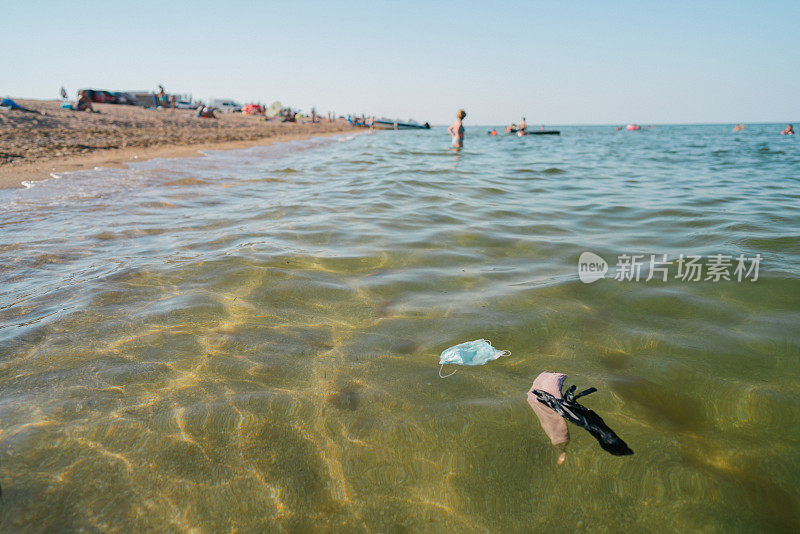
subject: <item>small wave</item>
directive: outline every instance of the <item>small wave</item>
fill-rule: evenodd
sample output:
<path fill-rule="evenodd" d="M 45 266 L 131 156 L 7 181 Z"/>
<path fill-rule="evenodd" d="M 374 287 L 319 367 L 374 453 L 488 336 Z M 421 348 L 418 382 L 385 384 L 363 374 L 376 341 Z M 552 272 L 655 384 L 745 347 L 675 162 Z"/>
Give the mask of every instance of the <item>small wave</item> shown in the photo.
<path fill-rule="evenodd" d="M 34 187 L 39 184 L 50 181 L 52 179 L 59 179 L 63 176 L 54 172 L 49 173 L 50 178 L 48 178 L 41 180 L 26 180 L 21 182 L 21 185 L 27 189 L 30 189 Z"/>
<path fill-rule="evenodd" d="M 533 175 L 546 174 L 562 174 L 567 172 L 566 170 L 555 167 L 551 167 L 543 170 L 539 170 L 527 168 L 517 169 L 512 170 L 512 174 L 529 174 Z"/>
<path fill-rule="evenodd" d="M 163 185 L 170 186 L 178 186 L 195 185 L 199 185 L 208 184 L 209 182 L 205 180 L 194 178 L 184 178 L 167 182 Z"/>
<path fill-rule="evenodd" d="M 452 152 L 449 150 L 435 151 L 437 152 L 428 151 L 402 150 L 400 151 L 395 151 L 391 153 L 392 155 L 407 156 L 452 156 Z"/>
<path fill-rule="evenodd" d="M 767 147 L 761 147 L 759 150 L 759 154 L 768 155 L 784 155 L 785 153 L 784 151 L 780 150 L 772 150 Z"/>
<path fill-rule="evenodd" d="M 139 203 L 139 206 L 145 208 L 165 208 L 174 209 L 176 206 L 176 204 L 170 202 L 160 201 L 146 201 Z"/>

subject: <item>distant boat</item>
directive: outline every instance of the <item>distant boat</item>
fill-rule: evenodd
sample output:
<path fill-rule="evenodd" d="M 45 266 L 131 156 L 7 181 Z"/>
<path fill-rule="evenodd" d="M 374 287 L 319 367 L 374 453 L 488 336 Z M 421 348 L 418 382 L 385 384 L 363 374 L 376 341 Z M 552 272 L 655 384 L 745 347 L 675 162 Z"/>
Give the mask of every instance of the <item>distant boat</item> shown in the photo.
<path fill-rule="evenodd" d="M 430 129 L 429 123 L 420 124 L 412 120 L 405 122 L 394 121 L 386 119 L 376 119 L 374 122 L 374 128 L 379 129 Z"/>
<path fill-rule="evenodd" d="M 628 124 L 625 128 L 629 131 L 634 131 L 642 129 L 640 128 L 642 127 L 636 124 Z"/>
<path fill-rule="evenodd" d="M 560 130 L 526 130 L 525 135 L 560 135 Z M 518 132 L 518 129 L 510 129 L 506 129 L 508 133 L 513 134 Z"/>

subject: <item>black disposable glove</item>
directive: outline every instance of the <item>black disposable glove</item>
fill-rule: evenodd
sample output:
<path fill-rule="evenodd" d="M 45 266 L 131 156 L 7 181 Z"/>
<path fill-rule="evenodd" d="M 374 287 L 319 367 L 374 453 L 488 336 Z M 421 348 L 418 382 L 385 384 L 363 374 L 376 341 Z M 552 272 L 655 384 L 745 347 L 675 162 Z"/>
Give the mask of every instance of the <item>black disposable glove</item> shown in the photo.
<path fill-rule="evenodd" d="M 562 399 L 558 399 L 549 393 L 536 389 L 531 392 L 537 397 L 539 402 L 549 407 L 568 421 L 587 430 L 600 444 L 602 448 L 613 455 L 630 455 L 634 453 L 622 439 L 617 436 L 615 432 L 608 427 L 600 416 L 593 411 L 576 402 L 579 397 L 598 391 L 594 387 L 590 388 L 575 395 L 576 386 L 572 385 L 564 395 Z"/>

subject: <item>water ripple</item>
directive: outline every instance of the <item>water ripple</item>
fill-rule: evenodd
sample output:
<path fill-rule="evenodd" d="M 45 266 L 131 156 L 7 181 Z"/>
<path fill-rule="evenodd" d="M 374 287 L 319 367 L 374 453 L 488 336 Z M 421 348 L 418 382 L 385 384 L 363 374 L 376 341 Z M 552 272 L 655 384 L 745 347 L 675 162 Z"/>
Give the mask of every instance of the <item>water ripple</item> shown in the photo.
<path fill-rule="evenodd" d="M 606 127 L 563 127 L 561 136 L 487 137 L 484 128 L 469 129 L 465 150 L 452 152 L 443 128 L 291 143 L 238 151 L 210 151 L 205 158 L 147 161 L 130 168 L 71 173 L 18 190 L 0 192 L 0 484 L 3 490 L 2 530 L 45 529 L 231 530 L 444 531 L 507 531 L 604 525 L 610 530 L 649 530 L 655 523 L 688 530 L 790 530 L 797 524 L 800 428 L 794 407 L 799 386 L 800 213 L 797 209 L 797 140 L 777 137 L 775 125 L 753 125 L 738 135 L 723 126 L 670 126 L 639 132 L 618 132 Z M 587 401 L 637 452 L 622 461 L 604 454 L 588 435 L 574 428 L 567 464 L 560 469 L 524 398 L 533 377 L 544 369 L 562 370 L 578 385 L 600 389 Z M 588 249 L 614 263 L 619 253 L 763 255 L 759 282 L 579 282 L 576 259 Z M 464 368 L 446 381 L 436 377 L 438 352 L 453 344 L 483 337 L 513 354 L 483 368 Z"/>

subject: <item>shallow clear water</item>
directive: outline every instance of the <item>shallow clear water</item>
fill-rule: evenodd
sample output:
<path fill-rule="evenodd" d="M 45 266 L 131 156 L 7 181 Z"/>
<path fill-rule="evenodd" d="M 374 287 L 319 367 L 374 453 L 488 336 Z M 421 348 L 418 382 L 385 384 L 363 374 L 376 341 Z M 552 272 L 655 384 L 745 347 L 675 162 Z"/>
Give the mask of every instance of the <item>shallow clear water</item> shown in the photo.
<path fill-rule="evenodd" d="M 465 150 L 455 155 L 444 131 L 384 133 L 224 152 L 187 160 L 152 160 L 125 170 L 99 169 L 0 193 L 0 530 L 241 530 L 429 531 L 636 530 L 796 531 L 800 506 L 800 302 L 800 140 L 776 135 L 783 125 L 754 125 L 737 135 L 727 126 L 672 126 L 638 132 L 616 132 L 610 127 L 564 127 L 560 137 L 488 137 L 485 128 L 469 128 Z M 574 426 L 566 463 L 560 466 L 524 395 L 542 370 L 564 371 L 579 388 L 594 386 L 600 391 L 584 399 L 631 446 L 636 455 L 619 458 L 606 454 L 586 432 Z M 619 254 L 763 255 L 758 281 L 579 281 L 577 263 L 582 251 L 595 251 L 613 266 Z M 447 346 L 484 337 L 512 356 L 438 378 L 438 354 Z"/>

